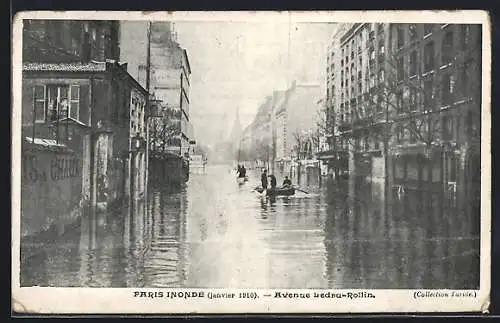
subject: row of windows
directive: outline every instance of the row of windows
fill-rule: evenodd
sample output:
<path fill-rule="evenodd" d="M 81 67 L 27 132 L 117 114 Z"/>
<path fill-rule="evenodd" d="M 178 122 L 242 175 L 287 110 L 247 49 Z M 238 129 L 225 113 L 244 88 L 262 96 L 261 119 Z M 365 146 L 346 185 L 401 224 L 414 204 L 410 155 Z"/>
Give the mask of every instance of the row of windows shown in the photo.
<path fill-rule="evenodd" d="M 412 127 L 407 125 L 400 124 L 396 125 L 393 139 L 398 143 L 407 143 L 414 144 L 424 142 L 428 140 L 429 130 L 432 132 L 430 134 L 434 140 L 440 137 L 443 141 L 456 140 L 458 134 L 460 121 L 460 117 L 457 117 L 449 115 L 445 115 L 440 118 L 440 122 L 433 124 L 430 130 L 428 125 L 424 123 L 422 128 L 417 125 Z M 348 149 L 349 144 L 352 144 L 354 149 L 358 151 L 367 151 L 372 149 L 377 150 L 382 146 L 379 135 L 373 134 L 371 135 L 367 134 L 362 137 L 353 139 L 341 138 L 339 143 L 344 149 Z M 465 126 L 467 134 L 476 130 L 477 126 L 473 120 L 473 115 L 471 111 L 466 117 L 465 122 Z"/>
<path fill-rule="evenodd" d="M 427 80 L 423 82 L 423 93 L 416 87 L 407 87 L 396 94 L 396 103 L 395 108 L 398 113 L 416 112 L 420 110 L 425 110 L 429 111 L 437 109 L 438 105 L 436 101 L 436 92 L 441 91 L 441 107 L 447 107 L 464 98 L 467 94 L 464 86 L 465 78 L 459 82 L 461 86 L 457 86 L 456 77 L 451 74 L 446 74 L 442 76 L 440 85 L 436 85 L 432 79 Z M 364 93 L 363 97 L 360 95 L 349 100 L 345 101 L 342 93 L 339 112 L 341 116 L 341 121 L 350 121 L 349 114 L 344 120 L 343 113 L 351 108 L 357 107 L 357 112 L 362 112 L 358 114 L 362 118 L 366 115 L 367 107 L 374 105 L 375 112 L 381 112 L 385 103 L 381 97 L 377 98 L 375 94 Z M 466 78 L 465 73 L 461 77 Z"/>
<path fill-rule="evenodd" d="M 79 85 L 57 85 L 38 85 L 34 87 L 34 118 L 35 122 L 51 122 L 68 117 L 79 120 L 80 100 L 80 89 Z"/>

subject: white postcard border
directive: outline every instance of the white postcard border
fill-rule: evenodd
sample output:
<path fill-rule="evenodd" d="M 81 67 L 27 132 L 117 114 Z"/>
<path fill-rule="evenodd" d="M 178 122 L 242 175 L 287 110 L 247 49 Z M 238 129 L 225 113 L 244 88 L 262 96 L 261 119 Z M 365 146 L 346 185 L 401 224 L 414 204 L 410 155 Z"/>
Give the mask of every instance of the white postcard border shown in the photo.
<path fill-rule="evenodd" d="M 278 12 L 133 12 L 75 11 L 71 12 L 23 12 L 16 14 L 13 27 L 13 75 L 12 144 L 12 183 L 16 183 L 12 188 L 12 310 L 27 313 L 131 313 L 334 313 L 399 312 L 488 312 L 490 292 L 491 218 L 491 152 L 490 148 L 491 116 L 491 41 L 489 17 L 485 11 L 467 10 L 463 11 L 394 11 Z M 482 57 L 483 61 L 481 173 L 481 258 L 480 289 L 463 291 L 443 290 L 250 290 L 213 289 L 111 288 L 64 288 L 20 287 L 20 173 L 21 139 L 22 19 L 35 19 L 143 20 L 210 21 L 243 21 L 290 20 L 294 22 L 402 22 L 478 23 L 483 25 Z M 251 293 L 259 298 L 209 298 L 207 293 L 233 293 L 237 295 L 242 292 Z M 300 297 L 288 298 L 274 297 L 276 293 L 297 293 Z M 330 292 L 334 296 L 327 298 L 314 297 L 314 293 Z M 182 292 L 184 297 L 166 297 L 166 292 Z M 185 297 L 189 292 L 203 292 L 205 297 Z M 470 295 L 457 297 L 450 295 L 461 292 Z M 145 297 L 136 296 L 136 292 L 145 292 Z M 307 299 L 300 296 L 307 293 L 311 296 Z M 153 297 L 159 293 L 163 293 L 162 297 Z"/>

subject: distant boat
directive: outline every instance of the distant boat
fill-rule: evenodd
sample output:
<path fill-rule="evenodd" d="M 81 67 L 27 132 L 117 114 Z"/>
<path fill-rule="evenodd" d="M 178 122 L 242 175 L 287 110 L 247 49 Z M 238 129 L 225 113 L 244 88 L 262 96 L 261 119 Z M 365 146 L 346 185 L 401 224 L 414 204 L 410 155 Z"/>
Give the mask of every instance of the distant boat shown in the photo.
<path fill-rule="evenodd" d="M 237 180 L 238 184 L 242 185 L 243 184 L 248 181 L 248 177 L 237 177 Z"/>

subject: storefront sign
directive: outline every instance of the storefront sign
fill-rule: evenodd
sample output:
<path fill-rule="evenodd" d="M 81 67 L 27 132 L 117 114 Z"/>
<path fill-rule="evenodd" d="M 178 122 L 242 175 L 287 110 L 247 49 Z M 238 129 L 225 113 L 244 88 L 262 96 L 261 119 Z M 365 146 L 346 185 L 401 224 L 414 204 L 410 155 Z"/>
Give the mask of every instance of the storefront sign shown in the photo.
<path fill-rule="evenodd" d="M 23 155 L 23 180 L 28 182 L 49 181 L 47 180 L 55 181 L 64 180 L 64 179 L 80 177 L 82 166 L 81 160 L 73 156 L 54 156 L 32 155 Z"/>

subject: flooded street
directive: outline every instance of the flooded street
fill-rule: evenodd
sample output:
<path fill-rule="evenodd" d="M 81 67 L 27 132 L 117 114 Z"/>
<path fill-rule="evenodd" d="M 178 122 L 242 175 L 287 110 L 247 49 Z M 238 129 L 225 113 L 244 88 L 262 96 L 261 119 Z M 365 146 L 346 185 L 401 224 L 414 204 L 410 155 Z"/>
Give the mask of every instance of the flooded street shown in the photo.
<path fill-rule="evenodd" d="M 122 211 L 116 214 L 101 214 L 93 218 L 86 218 L 56 241 L 30 241 L 22 244 L 21 286 L 152 287 L 277 288 L 477 288 L 479 283 L 479 240 L 473 224 L 457 214 L 439 212 L 427 214 L 412 209 L 411 196 L 393 205 L 387 212 L 383 212 L 384 205 L 381 195 L 370 185 L 369 189 L 361 188 L 351 195 L 348 183 L 325 183 L 322 188 L 308 189 L 309 194 L 297 192 L 295 196 L 270 200 L 254 191 L 260 174 L 250 171 L 250 180 L 242 186 L 237 184 L 234 171 L 227 166 L 209 166 L 205 174 L 192 174 L 187 186 L 178 193 L 151 187 L 148 193 L 148 208 L 138 202 L 135 212 Z"/>

